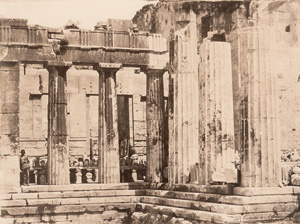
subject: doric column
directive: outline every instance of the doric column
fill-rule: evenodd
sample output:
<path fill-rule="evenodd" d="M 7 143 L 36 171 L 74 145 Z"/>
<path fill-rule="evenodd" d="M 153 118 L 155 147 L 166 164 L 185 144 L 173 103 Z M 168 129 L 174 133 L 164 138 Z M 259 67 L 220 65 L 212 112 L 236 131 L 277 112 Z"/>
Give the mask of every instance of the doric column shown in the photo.
<path fill-rule="evenodd" d="M 67 122 L 67 94 L 66 90 L 67 84 L 67 79 L 66 74 L 68 69 L 71 65 L 71 63 L 61 62 L 48 62 L 47 69 L 49 73 L 49 87 L 48 110 L 48 167 L 47 176 L 48 184 L 53 185 L 61 185 L 70 183 L 69 170 L 69 147 L 68 143 Z"/>
<path fill-rule="evenodd" d="M 170 90 L 169 99 L 170 103 L 169 112 L 169 168 L 168 166 L 169 173 L 168 177 L 169 183 L 196 183 L 194 172 L 198 162 L 198 121 L 198 67 L 197 44 L 197 31 L 196 16 L 192 11 L 188 13 L 183 12 L 182 16 L 176 24 L 175 38 L 172 42 L 171 51 L 170 84 Z"/>
<path fill-rule="evenodd" d="M 99 74 L 99 120 L 98 124 L 99 126 L 98 133 L 99 137 L 98 141 L 99 153 L 98 151 L 99 165 L 99 180 L 98 178 L 99 183 L 107 184 L 108 183 L 119 183 L 120 181 L 119 149 L 118 126 L 117 100 L 116 91 L 116 72 L 123 66 L 120 64 L 101 63 L 95 67 Z"/>
<path fill-rule="evenodd" d="M 152 182 L 161 182 L 163 177 L 163 168 L 164 159 L 166 155 L 164 151 L 164 100 L 163 79 L 163 75 L 166 70 L 158 69 L 148 69 L 145 71 L 147 78 L 146 92 L 147 96 L 146 109 L 147 131 L 147 181 Z"/>
<path fill-rule="evenodd" d="M 1 187 L 1 191 L 5 191 L 11 189 L 11 187 L 20 187 L 20 169 L 19 156 L 20 152 L 19 147 L 19 64 L 15 62 L 0 62 L 0 121 L 1 125 L 0 132 L 0 144 L 1 148 L 0 153 L 0 171 Z"/>
<path fill-rule="evenodd" d="M 211 184 L 209 182 L 220 182 L 233 183 L 237 182 L 237 171 L 234 164 L 236 158 L 236 154 L 234 144 L 234 129 L 233 102 L 232 79 L 231 54 L 230 43 L 205 41 L 200 48 L 199 84 L 199 119 L 200 125 L 199 129 L 200 143 L 199 183 L 203 185 Z"/>
<path fill-rule="evenodd" d="M 239 134 L 240 138 L 239 145 L 241 149 L 241 185 L 244 187 L 277 187 L 281 180 L 280 157 L 280 137 L 279 133 L 280 129 L 278 111 L 278 88 L 277 79 L 274 70 L 275 58 L 278 53 L 275 39 L 276 35 L 273 27 L 265 27 L 253 26 L 234 30 L 230 35 L 231 45 L 240 47 L 238 51 L 233 47 L 233 58 L 237 59 L 238 69 L 234 70 L 233 78 L 239 80 L 239 88 L 240 97 L 237 99 L 239 107 L 235 107 L 235 113 L 240 122 L 236 130 Z"/>

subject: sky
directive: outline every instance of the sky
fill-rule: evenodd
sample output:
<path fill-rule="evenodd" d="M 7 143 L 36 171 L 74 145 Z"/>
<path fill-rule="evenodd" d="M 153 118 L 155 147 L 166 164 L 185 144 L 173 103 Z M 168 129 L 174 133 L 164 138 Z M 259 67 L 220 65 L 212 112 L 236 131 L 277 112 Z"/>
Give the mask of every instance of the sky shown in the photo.
<path fill-rule="evenodd" d="M 83 29 L 93 29 L 98 21 L 105 21 L 109 18 L 124 19 L 132 19 L 135 14 L 135 12 L 142 8 L 144 5 L 158 2 L 154 0 L 83 0 L 0 0 L 0 16 L 7 18 L 20 18 L 28 20 L 28 24 L 33 25 L 37 24 L 39 25 L 51 27 L 63 27 L 69 20 L 78 21 L 80 22 L 79 27 Z"/>

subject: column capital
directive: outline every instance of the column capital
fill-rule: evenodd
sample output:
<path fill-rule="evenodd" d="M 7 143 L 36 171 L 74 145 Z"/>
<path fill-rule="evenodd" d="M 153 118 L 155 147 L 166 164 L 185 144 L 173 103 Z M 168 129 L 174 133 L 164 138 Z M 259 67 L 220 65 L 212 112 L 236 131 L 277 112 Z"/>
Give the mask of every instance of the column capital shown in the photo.
<path fill-rule="evenodd" d="M 169 70 L 166 68 L 161 68 L 163 69 L 157 68 L 152 68 L 146 67 L 148 68 L 141 68 L 142 73 L 143 72 L 147 75 L 162 75 Z"/>
<path fill-rule="evenodd" d="M 122 69 L 122 64 L 116 63 L 99 63 L 95 65 L 94 66 L 94 70 L 98 71 L 99 75 L 100 74 L 104 72 L 110 72 L 108 73 L 112 72 L 114 75 L 121 67 Z"/>
<path fill-rule="evenodd" d="M 102 69 L 117 69 L 117 70 L 123 67 L 122 64 L 118 63 L 99 63 L 95 65 L 94 64 L 94 68 L 95 70 Z"/>
<path fill-rule="evenodd" d="M 49 61 L 45 66 L 46 69 L 51 73 L 56 71 L 65 73 L 72 65 L 72 62 L 56 61 Z"/>
<path fill-rule="evenodd" d="M 72 62 L 60 61 L 48 61 L 48 64 L 47 62 L 46 67 L 70 67 L 72 66 Z"/>

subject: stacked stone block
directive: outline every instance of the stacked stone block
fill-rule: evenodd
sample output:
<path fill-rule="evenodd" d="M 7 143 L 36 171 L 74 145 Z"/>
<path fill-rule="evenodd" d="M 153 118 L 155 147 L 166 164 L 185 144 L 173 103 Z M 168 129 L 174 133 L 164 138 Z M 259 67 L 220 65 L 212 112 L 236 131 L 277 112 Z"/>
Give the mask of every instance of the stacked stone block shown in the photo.
<path fill-rule="evenodd" d="M 1 147 L 0 154 L 0 177 L 2 184 L 1 189 L 4 190 L 7 188 L 18 187 L 20 178 L 19 177 L 20 173 L 19 158 L 19 64 L 15 62 L 0 62 L 0 84 L 1 82 L 0 95 L 1 100 L 0 107 L 0 143 Z"/>

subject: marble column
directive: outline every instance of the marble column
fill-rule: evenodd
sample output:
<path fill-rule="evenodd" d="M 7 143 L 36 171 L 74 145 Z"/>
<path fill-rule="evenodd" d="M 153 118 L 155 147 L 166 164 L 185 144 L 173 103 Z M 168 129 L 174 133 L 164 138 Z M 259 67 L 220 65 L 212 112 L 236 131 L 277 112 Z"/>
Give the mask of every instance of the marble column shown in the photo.
<path fill-rule="evenodd" d="M 275 31 L 273 27 L 266 27 L 254 26 L 234 30 L 230 35 L 230 41 L 232 46 L 239 46 L 239 50 L 233 49 L 233 58 L 237 58 L 238 70 L 234 70 L 233 77 L 239 81 L 239 90 L 240 96 L 237 103 L 241 106 L 235 108 L 236 118 L 239 118 L 240 122 L 239 127 L 235 129 L 240 134 L 241 162 L 241 186 L 246 187 L 277 187 L 281 180 L 280 157 L 280 139 L 279 130 L 280 132 L 278 109 L 278 89 L 277 78 L 274 71 L 277 53 L 276 36 Z"/>
<path fill-rule="evenodd" d="M 71 63 L 63 62 L 48 62 L 47 67 L 49 74 L 49 87 L 48 110 L 48 149 L 47 176 L 48 184 L 53 185 L 61 185 L 70 183 L 69 166 L 69 147 L 68 143 L 67 120 L 67 78 L 66 74 L 68 69 L 71 65 Z"/>
<path fill-rule="evenodd" d="M 197 32 L 196 15 L 191 11 L 188 13 L 183 12 L 176 24 L 175 39 L 171 42 L 170 83 L 170 90 L 169 99 L 170 103 L 169 112 L 169 156 L 168 179 L 169 183 L 178 183 L 182 184 L 189 183 L 197 183 L 197 179 L 193 173 L 194 172 L 198 162 L 198 121 L 198 67 L 197 44 Z"/>
<path fill-rule="evenodd" d="M 164 102 L 163 75 L 165 72 L 165 70 L 159 69 L 148 69 L 145 71 L 147 78 L 146 92 L 147 94 L 146 110 L 147 130 L 147 181 L 152 182 L 161 182 L 163 179 L 163 170 L 164 158 L 166 157 L 166 153 L 164 151 Z"/>
<path fill-rule="evenodd" d="M 118 122 L 117 104 L 116 85 L 116 73 L 122 66 L 121 64 L 105 63 L 101 63 L 93 68 L 98 71 L 99 75 L 99 126 L 98 133 L 99 137 L 98 142 L 99 152 L 98 150 L 99 177 L 98 179 L 99 183 L 107 184 L 110 183 L 120 183 L 120 174 L 119 151 Z"/>
<path fill-rule="evenodd" d="M 237 158 L 237 153 L 234 146 L 234 126 L 233 103 L 232 77 L 231 56 L 231 48 L 229 43 L 223 42 L 212 42 L 206 39 L 202 45 L 201 43 L 200 50 L 199 81 L 199 120 L 200 124 L 199 131 L 200 142 L 199 165 L 199 184 L 206 185 L 215 182 L 237 183 L 237 171 L 235 167 L 235 163 Z"/>
<path fill-rule="evenodd" d="M 0 154 L 0 171 L 1 187 L 1 191 L 7 192 L 11 192 L 15 188 L 20 186 L 20 166 L 19 157 L 20 153 L 19 146 L 19 78 L 20 72 L 19 67 L 19 63 L 13 62 L 0 62 L 0 121 L 1 125 L 0 130 L 0 143 L 1 147 Z"/>

